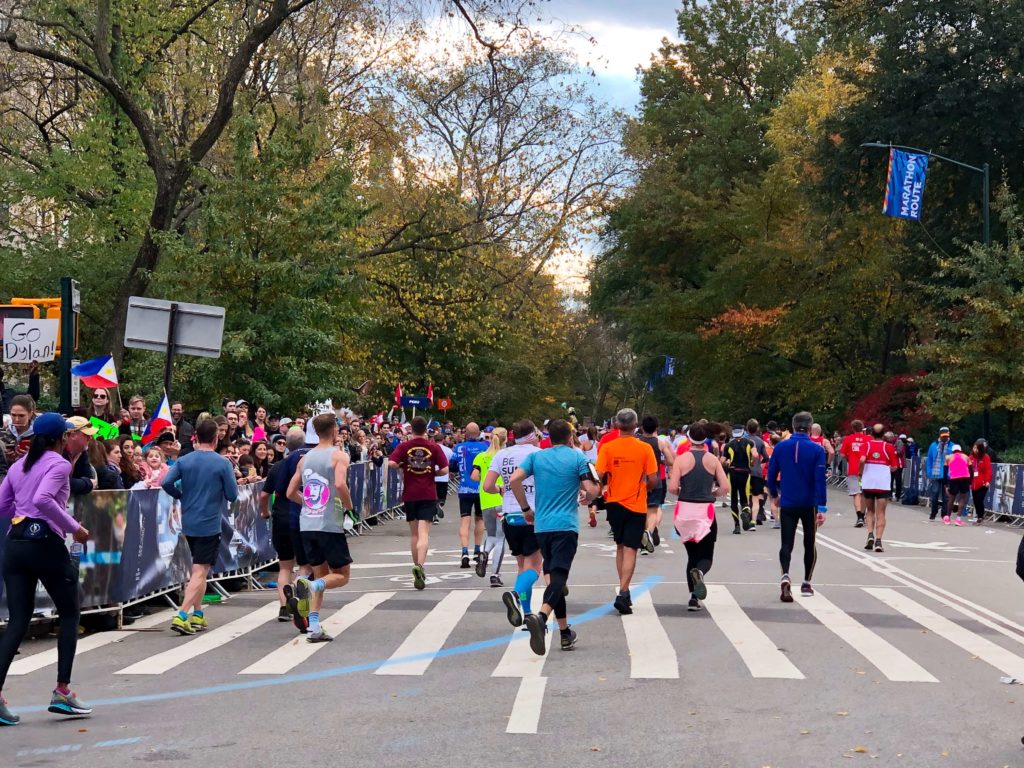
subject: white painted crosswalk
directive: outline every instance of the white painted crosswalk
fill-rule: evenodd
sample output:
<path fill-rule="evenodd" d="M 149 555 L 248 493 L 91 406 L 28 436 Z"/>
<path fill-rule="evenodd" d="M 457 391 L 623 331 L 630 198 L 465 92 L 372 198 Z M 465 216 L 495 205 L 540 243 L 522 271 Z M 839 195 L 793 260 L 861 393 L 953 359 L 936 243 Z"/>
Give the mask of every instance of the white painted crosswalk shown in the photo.
<path fill-rule="evenodd" d="M 701 637 L 701 653 L 728 656 L 730 674 L 803 683 L 808 677 L 821 681 L 820 661 L 847 668 L 858 659 L 878 669 L 878 680 L 895 684 L 950 683 L 963 673 L 963 664 L 949 664 L 949 659 L 978 660 L 1011 677 L 1024 678 L 1024 654 L 1008 637 L 993 635 L 943 604 L 899 588 L 851 586 L 797 599 L 795 605 L 767 607 L 763 596 L 742 585 L 709 584 L 705 615 L 686 613 L 673 585 L 634 591 L 633 615 L 618 617 L 608 602 L 592 608 L 578 626 L 581 642 L 570 665 L 601 675 L 622 675 L 637 681 L 678 681 L 681 661 L 687 661 L 686 682 L 703 674 L 702 666 L 690 666 L 694 637 Z M 118 649 L 109 665 L 115 675 L 159 676 L 180 668 L 205 670 L 213 681 L 236 675 L 273 677 L 350 663 L 349 648 L 374 648 L 377 660 L 360 662 L 361 670 L 384 676 L 428 676 L 434 664 L 462 664 L 472 671 L 482 663 L 490 678 L 517 680 L 518 689 L 507 727 L 509 733 L 535 733 L 540 722 L 544 696 L 567 667 L 565 661 L 553 662 L 559 639 L 553 618 L 545 657 L 533 654 L 525 631 L 508 631 L 497 590 L 455 589 L 417 597 L 415 605 L 395 605 L 396 591 L 367 592 L 353 597 L 336 609 L 325 606 L 322 626 L 342 643 L 308 644 L 289 626 L 276 623 L 278 603 L 236 604 L 211 612 L 212 629 L 188 639 L 151 631 L 169 622 L 169 611 L 143 618 L 127 631 L 94 634 L 79 641 L 79 653 L 92 652 L 76 669 L 103 663 L 105 646 Z M 52 647 L 16 659 L 10 675 L 51 674 L 58 655 Z M 603 589 L 574 596 L 592 606 L 608 594 Z M 534 605 L 541 604 L 543 589 L 534 590 Z M 948 652 L 936 651 L 936 642 L 948 643 Z M 920 627 L 929 631 L 930 639 L 921 642 Z M 800 661 L 814 658 L 813 668 Z"/>

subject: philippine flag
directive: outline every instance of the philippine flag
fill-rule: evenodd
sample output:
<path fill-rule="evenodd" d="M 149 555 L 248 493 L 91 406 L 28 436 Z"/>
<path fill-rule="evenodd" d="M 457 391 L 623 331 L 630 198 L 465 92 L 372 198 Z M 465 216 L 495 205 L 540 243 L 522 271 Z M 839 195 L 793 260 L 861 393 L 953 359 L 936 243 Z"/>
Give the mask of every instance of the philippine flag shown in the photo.
<path fill-rule="evenodd" d="M 71 373 L 80 378 L 84 385 L 91 388 L 106 388 L 118 386 L 118 380 L 112 356 L 108 355 L 83 362 L 71 369 Z"/>
<path fill-rule="evenodd" d="M 173 423 L 166 392 L 164 394 L 158 408 L 154 412 L 147 424 L 141 439 L 142 445 L 147 445 L 154 440 L 167 428 Z"/>

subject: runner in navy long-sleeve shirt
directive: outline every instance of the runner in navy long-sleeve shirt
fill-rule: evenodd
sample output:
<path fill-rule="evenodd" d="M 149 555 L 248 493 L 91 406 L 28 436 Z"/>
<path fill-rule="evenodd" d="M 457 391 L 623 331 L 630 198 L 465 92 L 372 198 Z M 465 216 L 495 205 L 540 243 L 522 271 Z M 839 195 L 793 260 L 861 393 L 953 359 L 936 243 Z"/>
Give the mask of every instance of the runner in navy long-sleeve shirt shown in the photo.
<path fill-rule="evenodd" d="M 811 440 L 808 433 L 813 423 L 813 415 L 807 412 L 799 412 L 792 418 L 793 435 L 776 446 L 769 463 L 768 476 L 768 489 L 772 499 L 779 499 L 782 542 L 780 552 L 780 562 L 783 574 L 781 584 L 781 601 L 793 602 L 789 569 L 798 521 L 803 527 L 805 576 L 801 590 L 802 595 L 808 597 L 814 594 L 811 581 L 816 560 L 815 536 L 817 528 L 825 523 L 827 508 L 826 474 L 826 451 Z"/>

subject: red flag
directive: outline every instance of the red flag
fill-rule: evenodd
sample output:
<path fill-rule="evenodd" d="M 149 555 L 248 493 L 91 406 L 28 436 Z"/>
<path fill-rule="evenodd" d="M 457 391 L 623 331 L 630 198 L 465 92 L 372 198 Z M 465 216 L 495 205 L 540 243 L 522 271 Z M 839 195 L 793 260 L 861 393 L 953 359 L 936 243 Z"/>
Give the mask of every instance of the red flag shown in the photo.
<path fill-rule="evenodd" d="M 401 407 L 402 389 L 400 384 L 397 383 L 395 393 L 395 405 Z"/>
<path fill-rule="evenodd" d="M 427 394 L 427 398 L 430 402 L 432 406 L 434 402 L 433 387 L 431 382 L 428 386 Z"/>

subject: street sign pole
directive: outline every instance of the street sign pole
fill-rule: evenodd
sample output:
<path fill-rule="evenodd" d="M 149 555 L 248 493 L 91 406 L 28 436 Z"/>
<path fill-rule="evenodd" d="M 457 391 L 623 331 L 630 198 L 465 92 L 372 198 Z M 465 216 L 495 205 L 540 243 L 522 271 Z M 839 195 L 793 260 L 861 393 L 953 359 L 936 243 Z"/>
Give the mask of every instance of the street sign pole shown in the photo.
<path fill-rule="evenodd" d="M 164 393 L 169 396 L 171 389 L 171 384 L 176 333 L 179 306 L 177 302 L 171 303 L 168 324 L 167 341 L 164 371 Z"/>
<path fill-rule="evenodd" d="M 64 414 L 70 414 L 72 410 L 72 393 L 71 370 L 75 344 L 75 324 L 76 315 L 80 309 L 80 295 L 78 282 L 69 277 L 62 277 L 60 282 L 61 288 L 61 348 L 59 366 L 59 411 Z"/>

